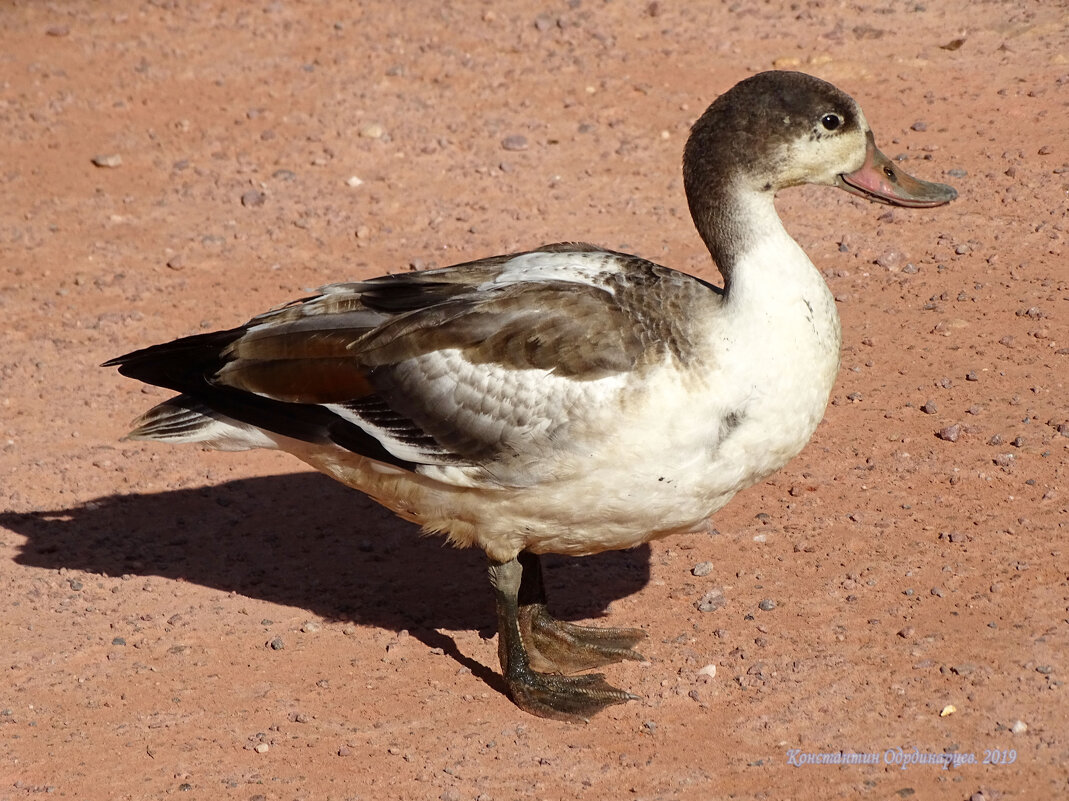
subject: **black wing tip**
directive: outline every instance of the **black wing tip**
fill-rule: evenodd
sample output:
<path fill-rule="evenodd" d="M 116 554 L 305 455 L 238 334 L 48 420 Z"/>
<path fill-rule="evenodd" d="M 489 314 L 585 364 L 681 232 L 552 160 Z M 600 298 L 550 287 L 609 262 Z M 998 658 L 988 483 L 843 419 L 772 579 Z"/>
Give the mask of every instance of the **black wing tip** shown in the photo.
<path fill-rule="evenodd" d="M 213 375 L 219 368 L 224 360 L 223 351 L 245 331 L 244 327 L 214 332 L 197 334 L 133 351 L 104 361 L 100 367 L 117 367 L 121 375 L 151 384 L 182 392 L 201 386 L 206 376 Z"/>
<path fill-rule="evenodd" d="M 111 358 L 98 365 L 103 368 L 118 367 L 121 373 L 123 366 L 136 362 L 142 355 L 158 346 L 151 346 L 153 347 L 135 350 L 119 356 Z"/>
<path fill-rule="evenodd" d="M 146 356 L 150 356 L 153 350 L 164 346 L 157 345 L 127 353 L 107 360 L 99 365 L 103 368 L 117 367 L 122 375 L 130 375 L 130 366 L 135 365 L 146 360 Z M 130 377 L 138 377 L 134 375 Z"/>

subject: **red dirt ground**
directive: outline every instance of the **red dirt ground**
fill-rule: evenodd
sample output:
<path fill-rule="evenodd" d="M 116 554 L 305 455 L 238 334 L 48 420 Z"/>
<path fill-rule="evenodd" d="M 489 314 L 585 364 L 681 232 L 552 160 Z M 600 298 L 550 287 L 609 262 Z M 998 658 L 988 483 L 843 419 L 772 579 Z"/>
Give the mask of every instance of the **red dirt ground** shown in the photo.
<path fill-rule="evenodd" d="M 61 0 L 0 5 L 0 295 L 5 340 L 0 359 L 0 799 L 378 799 L 1052 799 L 1069 797 L 1069 507 L 1069 278 L 1066 217 L 1069 176 L 1069 15 L 1063 2 L 601 2 L 277 2 Z M 676 537 L 630 552 L 550 563 L 547 578 L 556 613 L 647 629 L 646 662 L 609 667 L 609 680 L 644 696 L 579 727 L 530 717 L 510 704 L 498 679 L 492 603 L 481 553 L 453 551 L 286 456 L 119 443 L 130 419 L 165 394 L 96 367 L 109 356 L 196 331 L 229 326 L 324 283 L 470 259 L 562 240 L 587 240 L 716 279 L 686 211 L 678 165 L 688 126 L 716 95 L 751 73 L 776 66 L 805 70 L 837 83 L 861 102 L 882 148 L 917 176 L 956 184 L 961 197 L 948 207 L 922 211 L 881 208 L 824 187 L 783 192 L 779 205 L 786 224 L 826 274 L 844 319 L 843 369 L 824 423 L 799 459 L 719 512 L 709 533 Z M 876 764 L 808 764 L 829 752 L 877 755 Z M 957 752 L 957 767 L 895 761 Z M 727 604 L 701 613 L 695 602 L 719 587 Z"/>

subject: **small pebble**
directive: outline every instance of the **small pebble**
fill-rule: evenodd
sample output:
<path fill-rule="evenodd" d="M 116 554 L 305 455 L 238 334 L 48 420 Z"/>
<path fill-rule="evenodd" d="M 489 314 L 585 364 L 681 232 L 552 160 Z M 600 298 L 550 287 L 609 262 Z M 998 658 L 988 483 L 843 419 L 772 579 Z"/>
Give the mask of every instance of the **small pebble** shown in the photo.
<path fill-rule="evenodd" d="M 385 131 L 382 125 L 375 123 L 364 126 L 359 132 L 361 137 L 376 140 L 380 139 L 384 136 Z"/>
<path fill-rule="evenodd" d="M 346 182 L 349 187 L 357 187 L 363 184 L 363 181 L 358 177 L 354 175 L 349 178 Z"/>
<path fill-rule="evenodd" d="M 1036 667 L 1036 671 L 1041 674 L 1045 675 L 1049 675 L 1053 672 L 1053 668 L 1049 665 L 1040 665 Z"/>
<path fill-rule="evenodd" d="M 708 561 L 704 561 L 697 564 L 692 568 L 691 573 L 697 577 L 703 577 L 709 575 L 713 569 L 713 564 Z"/>
<path fill-rule="evenodd" d="M 944 597 L 944 590 L 940 587 L 936 586 L 931 589 L 931 595 L 938 597 Z"/>
<path fill-rule="evenodd" d="M 716 588 L 707 592 L 696 604 L 698 611 L 703 612 L 711 612 L 719 609 L 726 605 L 727 601 L 724 593 L 721 588 Z"/>
<path fill-rule="evenodd" d="M 896 250 L 888 250 L 879 255 L 875 261 L 876 264 L 890 271 L 896 271 L 900 269 L 906 261 L 904 254 L 900 251 Z"/>
<path fill-rule="evenodd" d="M 67 25 L 53 25 L 46 28 L 45 32 L 47 36 L 58 37 L 64 37 L 69 35 L 70 31 L 70 27 Z"/>
<path fill-rule="evenodd" d="M 928 400 L 920 407 L 921 411 L 927 414 L 935 414 L 938 412 L 938 408 L 934 401 Z"/>
<path fill-rule="evenodd" d="M 319 623 L 315 621 L 308 621 L 301 626 L 301 631 L 305 633 L 314 633 L 320 631 L 321 627 Z"/>
<path fill-rule="evenodd" d="M 279 651 L 284 649 L 284 643 L 281 637 L 277 636 L 269 641 L 269 646 L 272 650 Z"/>
<path fill-rule="evenodd" d="M 954 424 L 937 431 L 936 436 L 940 439 L 950 442 L 956 442 L 960 436 L 961 430 L 961 426 L 958 424 Z"/>
<path fill-rule="evenodd" d="M 759 604 L 759 608 L 764 611 L 770 611 L 776 608 L 777 604 L 773 599 L 762 599 Z"/>
<path fill-rule="evenodd" d="M 1017 720 L 1010 728 L 1011 732 L 1016 735 L 1025 733 L 1028 729 L 1027 724 L 1021 720 Z"/>
<path fill-rule="evenodd" d="M 116 154 L 103 154 L 94 156 L 91 161 L 95 166 L 103 168 L 118 168 L 122 163 L 122 159 L 120 155 Z"/>
<path fill-rule="evenodd" d="M 911 125 L 911 130 L 918 132 L 923 132 L 927 130 L 927 123 L 923 121 L 918 120 Z"/>
<path fill-rule="evenodd" d="M 266 198 L 265 193 L 255 190 L 250 190 L 241 195 L 241 204 L 246 207 L 258 207 L 264 205 Z"/>
<path fill-rule="evenodd" d="M 710 680 L 716 677 L 717 667 L 714 663 L 710 663 L 698 670 L 697 675 L 700 677 L 706 677 Z"/>
<path fill-rule="evenodd" d="M 347 746 L 341 746 L 337 752 L 338 756 L 343 757 L 347 757 L 352 754 L 352 750 Z"/>
<path fill-rule="evenodd" d="M 965 377 L 967 381 L 973 382 L 978 381 L 978 374 L 974 371 L 969 371 Z"/>
<path fill-rule="evenodd" d="M 269 749 L 269 744 L 260 742 L 256 745 L 253 750 L 261 754 L 266 753 Z"/>
<path fill-rule="evenodd" d="M 527 138 L 520 134 L 512 134 L 504 138 L 501 143 L 502 148 L 508 151 L 519 151 L 526 150 L 529 145 Z"/>

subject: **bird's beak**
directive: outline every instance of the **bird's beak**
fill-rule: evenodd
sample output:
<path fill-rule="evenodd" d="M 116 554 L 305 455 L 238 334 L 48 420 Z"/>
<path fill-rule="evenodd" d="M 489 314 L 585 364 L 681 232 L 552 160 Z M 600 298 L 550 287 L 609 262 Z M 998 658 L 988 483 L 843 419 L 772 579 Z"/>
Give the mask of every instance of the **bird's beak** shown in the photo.
<path fill-rule="evenodd" d="M 875 145 L 873 134 L 870 130 L 867 134 L 868 141 L 865 161 L 861 168 L 851 173 L 837 176 L 836 185 L 848 192 L 878 202 L 916 208 L 932 207 L 945 204 L 957 197 L 957 191 L 952 187 L 944 184 L 924 181 L 913 177 L 897 168 Z"/>

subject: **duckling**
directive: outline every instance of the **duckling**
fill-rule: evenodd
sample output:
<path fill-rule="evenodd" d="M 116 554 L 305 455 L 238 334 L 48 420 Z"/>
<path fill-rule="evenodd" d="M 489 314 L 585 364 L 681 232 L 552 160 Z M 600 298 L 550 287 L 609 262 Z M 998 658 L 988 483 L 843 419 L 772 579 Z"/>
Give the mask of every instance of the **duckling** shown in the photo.
<path fill-rule="evenodd" d="M 111 359 L 122 375 L 180 392 L 139 417 L 127 439 L 199 444 L 223 450 L 280 448 L 458 546 L 484 549 L 496 600 L 501 668 L 509 694 L 518 707 L 539 716 L 575 722 L 636 696 L 585 670 L 640 657 L 641 629 L 586 627 L 555 619 L 547 610 L 540 554 L 589 555 L 696 529 L 740 490 L 769 476 L 801 451 L 822 418 L 839 367 L 840 326 L 833 297 L 818 271 L 782 225 L 772 200 L 779 190 L 806 183 L 833 186 L 874 201 L 918 208 L 943 205 L 957 196 L 952 187 L 911 178 L 879 152 L 860 106 L 837 87 L 809 75 L 774 70 L 749 77 L 716 99 L 694 124 L 682 156 L 685 191 L 695 225 L 723 278 L 722 288 L 635 256 L 586 244 L 562 243 L 437 269 L 331 285 L 228 330 L 191 336 Z"/>

